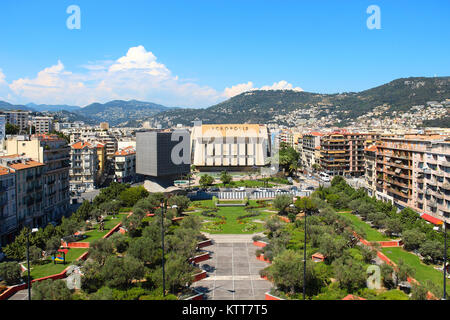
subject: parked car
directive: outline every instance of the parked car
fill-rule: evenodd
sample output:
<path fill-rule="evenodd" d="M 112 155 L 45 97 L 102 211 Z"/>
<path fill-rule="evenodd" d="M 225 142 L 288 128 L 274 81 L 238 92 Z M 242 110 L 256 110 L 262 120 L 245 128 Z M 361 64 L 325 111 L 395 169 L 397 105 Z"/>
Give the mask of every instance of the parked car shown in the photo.
<path fill-rule="evenodd" d="M 314 190 L 316 189 L 312 186 L 309 186 L 305 189 L 308 190 Z"/>
<path fill-rule="evenodd" d="M 299 190 L 298 189 L 296 186 L 292 186 L 291 188 L 290 186 L 290 190 L 295 191 Z"/>
<path fill-rule="evenodd" d="M 238 191 L 245 191 L 246 189 L 246 188 L 242 186 L 238 188 Z"/>

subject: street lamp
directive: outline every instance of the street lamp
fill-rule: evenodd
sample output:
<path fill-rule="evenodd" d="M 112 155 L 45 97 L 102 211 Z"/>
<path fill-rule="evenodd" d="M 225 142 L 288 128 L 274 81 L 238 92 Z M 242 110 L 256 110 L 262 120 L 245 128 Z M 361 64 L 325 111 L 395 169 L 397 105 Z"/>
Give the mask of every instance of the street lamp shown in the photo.
<path fill-rule="evenodd" d="M 447 226 L 446 228 L 447 224 L 445 220 L 443 221 L 444 223 L 444 267 L 443 274 L 444 272 L 444 277 L 443 282 L 444 280 L 443 287 L 443 300 L 446 300 L 446 283 L 447 273 L 446 275 L 447 267 Z"/>
<path fill-rule="evenodd" d="M 165 297 L 165 270 L 164 251 L 164 210 L 165 204 L 164 200 L 163 200 L 160 205 L 161 207 L 161 229 L 162 247 L 162 270 L 163 288 L 163 297 Z"/>
<path fill-rule="evenodd" d="M 27 238 L 27 270 L 28 276 L 27 280 L 28 284 L 28 299 L 30 302 L 31 298 L 31 287 L 30 272 L 30 268 L 29 249 L 29 235 L 38 231 L 38 228 L 32 228 L 31 232 L 29 232 L 26 234 Z"/>
<path fill-rule="evenodd" d="M 304 262 L 303 269 L 303 300 L 307 299 L 306 298 L 306 238 L 307 226 L 307 222 L 306 215 L 307 217 L 307 212 L 305 209 L 304 214 L 304 255 L 303 264 Z M 296 207 L 295 206 L 293 203 L 289 206 L 292 208 Z"/>

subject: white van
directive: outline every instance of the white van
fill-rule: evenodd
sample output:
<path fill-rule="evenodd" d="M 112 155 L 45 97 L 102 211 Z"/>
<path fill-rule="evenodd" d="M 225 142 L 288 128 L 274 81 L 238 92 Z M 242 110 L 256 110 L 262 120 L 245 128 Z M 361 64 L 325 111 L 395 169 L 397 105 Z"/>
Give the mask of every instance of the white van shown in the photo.
<path fill-rule="evenodd" d="M 323 172 L 321 172 L 320 175 L 320 179 L 324 181 L 324 182 L 328 182 L 331 181 L 331 177 L 327 174 Z"/>

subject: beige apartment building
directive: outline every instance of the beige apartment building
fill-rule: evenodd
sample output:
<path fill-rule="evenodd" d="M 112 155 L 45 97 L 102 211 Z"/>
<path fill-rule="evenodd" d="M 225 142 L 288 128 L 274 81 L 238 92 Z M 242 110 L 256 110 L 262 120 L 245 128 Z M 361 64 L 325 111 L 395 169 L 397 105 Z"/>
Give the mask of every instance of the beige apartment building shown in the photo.
<path fill-rule="evenodd" d="M 364 175 L 365 171 L 364 167 L 365 163 L 364 156 L 364 150 L 366 146 L 373 143 L 379 138 L 379 134 L 367 133 L 353 133 L 345 130 L 341 130 L 323 135 L 320 142 L 320 166 L 326 173 L 332 176 L 338 175 L 358 177 Z"/>
<path fill-rule="evenodd" d="M 16 211 L 17 202 L 16 193 L 16 186 L 15 182 L 16 178 L 16 174 L 14 170 L 9 168 L 0 166 L 0 246 L 3 246 L 12 241 L 18 225 Z"/>
<path fill-rule="evenodd" d="M 70 202 L 69 179 L 69 167 L 70 169 L 69 156 L 70 148 L 65 140 L 56 135 L 36 134 L 31 136 L 14 136 L 6 140 L 6 154 L 16 154 L 30 158 L 45 165 L 43 169 L 43 183 L 44 199 L 42 205 L 42 209 L 45 217 L 44 224 L 53 221 L 59 220 L 68 213 Z"/>
<path fill-rule="evenodd" d="M 16 225 L 19 230 L 25 226 L 31 227 L 40 226 L 44 226 L 47 224 L 48 220 L 43 209 L 43 197 L 44 193 L 43 188 L 43 177 L 45 164 L 33 160 L 30 158 L 21 156 L 17 155 L 0 156 L 0 166 L 15 172 L 16 198 Z"/>
<path fill-rule="evenodd" d="M 422 214 L 442 220 L 450 218 L 450 140 L 448 136 L 434 135 L 405 135 L 401 137 L 384 137 L 377 143 L 376 160 L 376 179 L 374 192 L 377 198 L 386 201 L 390 201 L 400 209 L 409 207 Z"/>

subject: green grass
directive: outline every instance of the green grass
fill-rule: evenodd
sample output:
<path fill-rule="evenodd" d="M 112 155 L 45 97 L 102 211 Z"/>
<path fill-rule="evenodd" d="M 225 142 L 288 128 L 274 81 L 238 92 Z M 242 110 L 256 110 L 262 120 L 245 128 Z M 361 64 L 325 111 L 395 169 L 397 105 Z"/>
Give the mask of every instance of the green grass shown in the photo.
<path fill-rule="evenodd" d="M 241 220 L 242 224 L 238 222 L 236 218 L 249 213 L 244 207 L 220 207 L 216 214 L 225 217 L 225 224 L 219 224 L 222 220 L 221 218 L 207 217 L 201 215 L 201 212 L 189 213 L 191 215 L 195 215 L 200 217 L 204 220 L 211 221 L 204 224 L 203 225 L 202 231 L 210 233 L 221 234 L 249 234 L 264 231 L 264 223 L 253 222 L 256 220 L 264 221 L 274 213 L 263 212 L 264 208 L 256 209 L 260 214 L 257 216 L 246 218 Z M 196 201 L 204 206 L 213 207 L 212 200 L 206 200 L 204 201 Z M 256 201 L 250 201 L 250 205 L 257 205 Z"/>
<path fill-rule="evenodd" d="M 348 212 L 339 211 L 338 214 L 339 214 L 346 217 L 350 219 L 354 225 L 365 231 L 366 235 L 365 239 L 369 241 L 383 241 L 390 240 L 388 237 L 374 229 L 370 225 L 363 221 L 358 217 Z"/>
<path fill-rule="evenodd" d="M 269 183 L 269 184 L 266 183 L 262 181 L 256 180 L 247 180 L 239 181 L 241 180 L 237 181 L 233 181 L 229 184 L 225 185 L 221 183 L 214 184 L 214 187 L 242 187 L 252 188 L 265 187 L 273 187 L 274 185 Z"/>
<path fill-rule="evenodd" d="M 79 241 L 82 242 L 91 242 L 95 240 L 99 239 L 106 235 L 109 231 L 119 223 L 126 214 L 118 214 L 114 220 L 112 216 L 107 216 L 104 220 L 104 230 L 102 231 L 99 230 L 99 224 L 96 224 L 93 230 L 88 231 L 84 234 L 88 237 Z"/>
<path fill-rule="evenodd" d="M 443 287 L 443 273 L 437 270 L 431 265 L 427 265 L 422 262 L 419 257 L 413 254 L 406 251 L 402 248 L 398 247 L 394 247 L 392 248 L 382 248 L 381 251 L 388 257 L 397 264 L 399 263 L 399 260 L 403 260 L 405 264 L 409 265 L 416 270 L 415 274 L 413 277 L 422 284 L 429 279 L 437 285 Z M 450 280 L 447 279 L 447 286 L 450 286 Z"/>
<path fill-rule="evenodd" d="M 43 264 L 31 266 L 31 275 L 32 279 L 36 279 L 60 273 L 61 272 L 72 263 L 81 255 L 89 249 L 85 248 L 70 248 L 66 256 L 66 264 L 58 263 L 54 264 L 50 256 L 47 260 L 43 261 Z M 26 271 L 25 274 L 26 276 Z"/>

